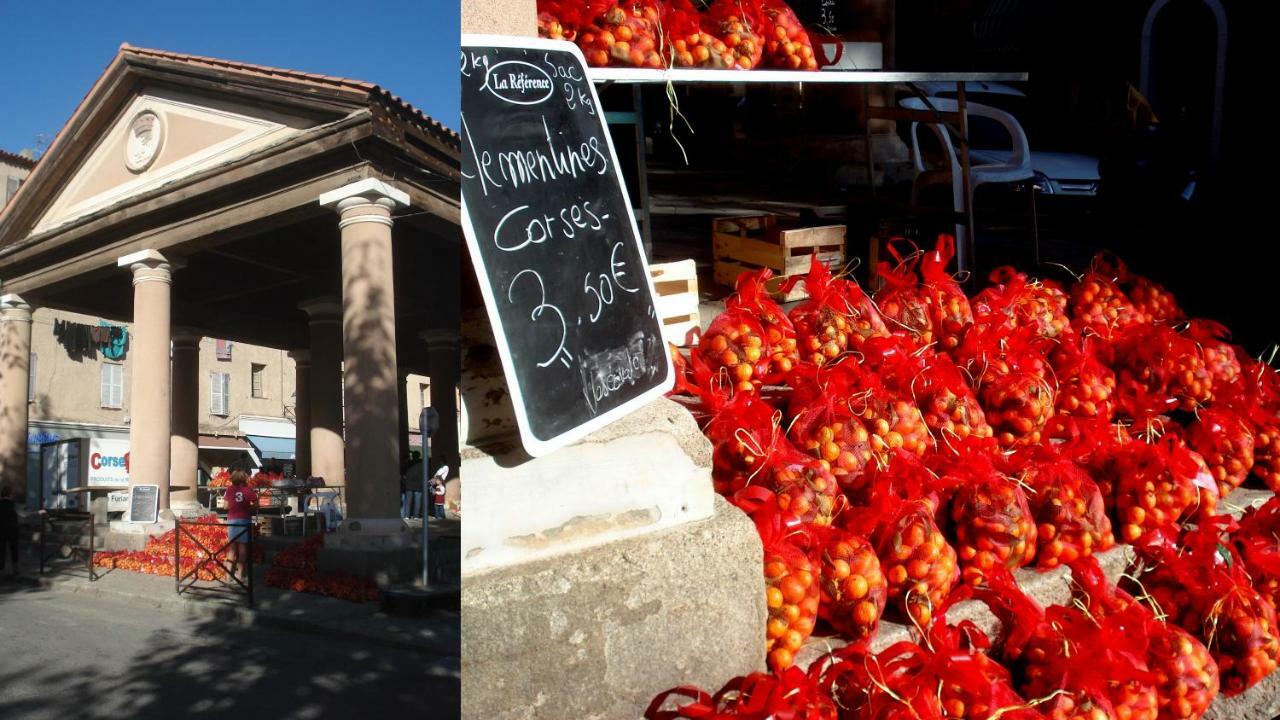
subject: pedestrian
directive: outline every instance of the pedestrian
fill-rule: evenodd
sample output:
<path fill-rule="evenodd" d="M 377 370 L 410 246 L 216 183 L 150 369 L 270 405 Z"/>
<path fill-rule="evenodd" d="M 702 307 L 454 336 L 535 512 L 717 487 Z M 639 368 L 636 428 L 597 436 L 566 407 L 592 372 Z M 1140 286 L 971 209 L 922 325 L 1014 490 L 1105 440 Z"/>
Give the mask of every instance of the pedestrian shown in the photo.
<path fill-rule="evenodd" d="M 422 479 L 423 467 L 420 453 L 416 451 L 411 451 L 411 462 L 404 470 L 401 477 L 402 509 L 402 517 L 423 517 Z"/>
<path fill-rule="evenodd" d="M 445 507 L 446 491 L 443 479 L 437 477 L 433 479 L 434 486 L 433 490 L 434 508 L 434 514 L 436 518 L 441 519 L 445 518 Z"/>
<path fill-rule="evenodd" d="M 12 491 L 10 487 L 6 486 L 0 489 L 0 569 L 10 575 L 16 577 L 19 572 L 19 526 L 15 503 L 12 497 Z M 6 555 L 9 559 L 10 564 L 6 565 Z"/>
<path fill-rule="evenodd" d="M 251 524 L 252 515 L 258 504 L 258 498 L 255 491 L 248 485 L 248 474 L 242 470 L 234 470 L 230 477 L 231 484 L 226 493 L 229 553 L 232 574 L 243 582 L 247 580 L 248 574 L 252 569 L 246 546 L 252 531 Z"/>

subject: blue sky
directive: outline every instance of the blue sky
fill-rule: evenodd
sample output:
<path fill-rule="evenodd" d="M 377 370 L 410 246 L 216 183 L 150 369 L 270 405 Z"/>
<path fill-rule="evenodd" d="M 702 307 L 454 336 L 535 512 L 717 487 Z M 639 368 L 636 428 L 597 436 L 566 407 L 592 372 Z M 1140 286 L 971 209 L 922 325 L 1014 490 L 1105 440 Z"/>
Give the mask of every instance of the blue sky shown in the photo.
<path fill-rule="evenodd" d="M 380 84 L 450 127 L 457 129 L 459 98 L 457 66 L 460 21 L 458 0 L 384 0 L 378 3 L 284 0 L 220 0 L 197 4 L 182 0 L 66 1 L 51 3 L 0 0 L 0 148 L 15 152 L 35 145 L 41 134 L 51 141 L 123 43 L 358 79 Z"/>

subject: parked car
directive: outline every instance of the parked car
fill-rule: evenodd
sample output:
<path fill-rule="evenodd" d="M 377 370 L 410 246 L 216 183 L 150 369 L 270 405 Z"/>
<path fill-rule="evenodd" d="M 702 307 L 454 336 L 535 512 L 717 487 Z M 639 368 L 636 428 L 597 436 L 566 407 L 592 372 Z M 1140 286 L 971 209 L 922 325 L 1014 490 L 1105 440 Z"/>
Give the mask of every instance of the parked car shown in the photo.
<path fill-rule="evenodd" d="M 1038 149 L 1032 141 L 1030 157 L 1031 164 L 1038 177 L 1037 186 L 1042 194 L 1093 197 L 1098 194 L 1100 182 L 1099 158 L 1079 153 Z M 998 108 L 1012 114 L 1027 131 L 1026 121 L 1025 93 L 1011 85 L 985 82 L 966 82 L 966 100 Z M 1004 163 L 1009 161 L 1012 153 L 1008 148 L 1008 138 L 1000 129 L 973 122 L 970 128 L 970 156 L 973 163 Z M 956 90 L 954 83 L 919 83 L 926 97 L 955 98 Z"/>

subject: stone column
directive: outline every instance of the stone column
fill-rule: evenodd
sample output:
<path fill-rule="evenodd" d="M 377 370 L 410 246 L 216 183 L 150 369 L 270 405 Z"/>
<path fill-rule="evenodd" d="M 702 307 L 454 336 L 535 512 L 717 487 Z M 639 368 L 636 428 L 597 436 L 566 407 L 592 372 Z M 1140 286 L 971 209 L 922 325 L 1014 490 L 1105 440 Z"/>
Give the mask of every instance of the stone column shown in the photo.
<path fill-rule="evenodd" d="M 0 295 L 0 487 L 9 487 L 16 497 L 24 497 L 27 486 L 27 460 L 29 373 L 32 319 L 32 308 L 17 294 Z"/>
<path fill-rule="evenodd" d="M 198 461 L 200 376 L 200 344 L 202 337 L 199 332 L 183 329 L 174 330 L 172 358 L 172 407 L 170 445 L 171 483 L 188 489 L 174 490 L 170 499 L 173 509 L 196 511 L 200 507 L 197 499 Z"/>
<path fill-rule="evenodd" d="M 376 535 L 386 537 L 370 544 L 404 544 L 406 538 L 399 508 L 399 416 L 397 383 L 399 377 L 396 350 L 391 212 L 398 206 L 409 204 L 406 193 L 375 179 L 366 179 L 321 195 L 320 204 L 335 209 L 340 216 L 343 300 L 343 343 L 345 404 L 348 519 L 343 529 L 364 536 Z"/>
<path fill-rule="evenodd" d="M 296 350 L 289 353 L 295 364 L 295 475 L 304 478 L 311 475 L 312 460 L 311 455 L 311 394 L 310 383 L 311 361 L 310 351 L 305 350 Z"/>
<path fill-rule="evenodd" d="M 341 485 L 344 481 L 344 448 L 341 364 L 342 360 L 341 303 L 334 298 L 320 298 L 302 303 L 300 307 L 310 315 L 310 339 L 309 416 L 310 474 L 324 478 L 329 485 Z"/>
<path fill-rule="evenodd" d="M 155 250 L 144 250 L 118 259 L 118 266 L 130 269 L 133 275 L 134 301 L 133 336 L 130 343 L 132 370 L 130 394 L 130 485 L 158 485 L 158 508 L 163 511 L 170 507 L 170 491 L 171 391 L 169 379 L 169 357 L 171 333 L 171 269 L 165 257 Z"/>
<path fill-rule="evenodd" d="M 431 438 L 431 451 L 433 468 L 445 463 L 450 466 L 450 477 L 456 477 L 459 469 L 459 438 L 457 396 L 460 378 L 459 337 L 457 330 L 444 328 L 424 331 L 420 336 L 428 345 L 431 383 L 431 404 L 440 415 L 440 427 L 435 436 Z"/>

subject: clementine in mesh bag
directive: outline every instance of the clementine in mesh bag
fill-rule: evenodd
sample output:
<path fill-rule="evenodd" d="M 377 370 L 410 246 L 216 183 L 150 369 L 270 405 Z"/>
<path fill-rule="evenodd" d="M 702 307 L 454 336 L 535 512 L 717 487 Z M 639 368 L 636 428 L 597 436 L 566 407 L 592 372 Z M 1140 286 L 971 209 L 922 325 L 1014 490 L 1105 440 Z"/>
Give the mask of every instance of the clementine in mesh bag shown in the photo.
<path fill-rule="evenodd" d="M 976 325 L 1006 325 L 1011 329 L 1027 329 L 1036 335 L 1048 339 L 1056 338 L 1072 327 L 1068 314 L 1068 296 L 1055 282 L 1044 280 L 1035 280 L 1009 266 L 1002 266 L 992 271 L 989 277 L 993 285 L 978 293 L 970 302 Z"/>
<path fill-rule="evenodd" d="M 969 328 L 974 324 L 974 314 L 968 298 L 960 285 L 947 269 L 955 255 L 955 240 L 952 235 L 939 235 L 934 251 L 926 252 L 921 258 L 919 268 L 922 284 L 928 297 L 935 340 L 941 350 L 948 351 L 958 346 Z"/>
<path fill-rule="evenodd" d="M 1078 464 L 1060 454 L 1050 446 L 1042 445 L 1022 450 L 1012 459 L 1021 482 L 1028 487 L 1028 501 L 1037 529 L 1037 565 L 1042 568 L 1054 568 L 1111 548 L 1115 542 L 1111 524 L 1098 486 Z"/>
<path fill-rule="evenodd" d="M 789 315 L 795 327 L 802 359 L 821 366 L 844 356 L 848 351 L 858 349 L 868 338 L 889 336 L 889 332 L 876 306 L 857 283 L 846 279 L 833 277 L 830 271 L 814 254 L 809 271 L 805 276 L 792 276 L 783 283 L 782 292 L 790 292 L 799 282 L 803 282 L 809 298 L 791 310 Z"/>
<path fill-rule="evenodd" d="M 842 635 L 852 641 L 862 640 L 873 635 L 885 610 L 887 599 L 887 583 L 874 548 L 864 536 L 836 528 L 813 528 L 811 534 L 815 548 L 814 554 L 820 564 L 821 591 L 820 616 Z"/>
<path fill-rule="evenodd" d="M 782 308 L 772 300 L 767 289 L 767 283 L 773 276 L 772 270 L 765 268 L 757 271 L 740 274 L 736 284 L 736 292 L 726 302 L 726 310 L 733 313 L 742 312 L 748 313 L 755 317 L 764 333 L 766 345 L 769 349 L 768 364 L 762 378 L 763 382 L 771 384 L 783 381 L 800 360 L 796 330 L 790 319 Z"/>
<path fill-rule="evenodd" d="M 729 69 L 749 70 L 758 66 L 763 58 L 766 29 L 763 22 L 756 16 L 754 4 L 738 0 L 712 0 L 702 19 L 702 27 L 721 40 L 733 55 L 733 64 Z"/>
<path fill-rule="evenodd" d="M 781 0 L 757 0 L 757 16 L 761 24 L 761 32 L 765 39 L 763 61 L 765 67 L 781 69 L 813 71 L 818 69 L 817 60 L 808 33 L 789 5 Z"/>
<path fill-rule="evenodd" d="M 1050 355 L 1050 361 L 1057 383 L 1054 422 L 1060 425 L 1064 417 L 1098 418 L 1109 422 L 1114 414 L 1115 373 L 1099 359 L 1095 340 L 1073 332 L 1061 335 L 1059 344 Z"/>
<path fill-rule="evenodd" d="M 753 313 L 739 308 L 720 313 L 706 329 L 692 355 L 702 361 L 714 372 L 724 372 L 736 392 L 756 392 L 770 373 L 772 349 L 766 338 L 766 331 Z"/>
<path fill-rule="evenodd" d="M 901 238 L 894 238 L 885 245 L 894 262 L 882 261 L 877 265 L 876 271 L 881 285 L 875 296 L 875 301 L 886 324 L 892 333 L 911 339 L 915 345 L 931 345 L 934 341 L 933 315 L 930 306 L 930 297 L 920 284 L 916 269 L 922 254 L 918 249 L 904 255 L 898 246 L 908 242 Z"/>
<path fill-rule="evenodd" d="M 936 464 L 939 472 L 949 478 L 955 489 L 951 499 L 950 518 L 963 579 L 970 584 L 978 584 L 997 567 L 1012 570 L 1030 563 L 1036 554 L 1037 528 L 1024 492 L 1020 486 L 997 469 L 996 462 L 999 451 L 994 440 L 971 439 L 956 443 L 955 449 Z"/>
<path fill-rule="evenodd" d="M 662 3 L 657 0 L 586 0 L 586 14 L 593 26 L 579 29 L 577 39 L 588 65 L 599 67 L 612 66 L 658 69 L 665 65 L 658 49 L 662 36 Z"/>
<path fill-rule="evenodd" d="M 1108 582 L 1096 559 L 1090 558 L 1071 565 L 1077 597 L 1093 617 L 1120 616 L 1124 630 L 1145 637 L 1147 650 L 1144 659 L 1155 677 L 1159 720 L 1195 720 L 1203 715 L 1219 693 L 1220 681 L 1217 666 L 1207 648 L 1191 634 L 1182 628 L 1164 621 L 1148 607 L 1136 601 L 1132 596 Z"/>
<path fill-rule="evenodd" d="M 817 677 L 793 666 L 781 671 L 770 673 L 754 673 L 734 678 L 713 695 L 694 686 L 682 686 L 665 691 L 653 699 L 643 715 L 646 720 L 720 720 L 730 718 L 741 718 L 749 720 L 766 720 L 770 718 L 801 720 L 837 720 L 837 707 L 828 691 L 819 686 Z"/>
<path fill-rule="evenodd" d="M 1087 331 L 1106 340 L 1112 339 L 1116 334 L 1129 328 L 1147 322 L 1146 318 L 1119 286 L 1117 279 L 1118 270 L 1107 253 L 1101 253 L 1094 258 L 1090 268 L 1070 289 L 1070 311 L 1075 329 L 1082 332 Z"/>
<path fill-rule="evenodd" d="M 1180 534 L 1155 534 L 1135 548 L 1146 572 L 1140 576 L 1141 588 L 1171 621 L 1187 630 L 1205 643 L 1218 666 L 1223 695 L 1235 695 L 1252 686 L 1276 669 L 1280 651 L 1274 606 L 1254 588 L 1245 563 L 1225 541 L 1231 520 L 1221 516 L 1200 523 L 1194 530 Z"/>
<path fill-rule="evenodd" d="M 765 630 L 768 662 L 771 669 L 781 671 L 793 665 L 795 655 L 812 632 L 818 617 L 820 598 L 819 567 L 802 548 L 808 539 L 799 521 L 778 511 L 778 504 L 765 489 L 757 486 L 745 489 L 734 498 L 735 503 L 751 516 L 761 537 L 764 549 L 763 571 L 766 584 L 766 603 L 768 618 Z"/>
<path fill-rule="evenodd" d="M 1187 426 L 1185 434 L 1188 446 L 1201 455 L 1218 487 L 1219 496 L 1225 496 L 1241 485 L 1248 476 L 1254 464 L 1254 433 L 1247 419 L 1228 405 L 1223 405 L 1199 411 L 1194 421 Z"/>

